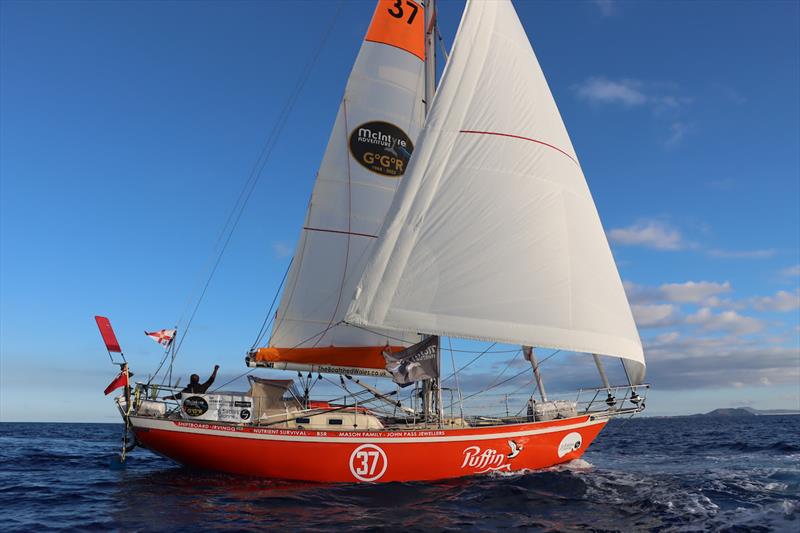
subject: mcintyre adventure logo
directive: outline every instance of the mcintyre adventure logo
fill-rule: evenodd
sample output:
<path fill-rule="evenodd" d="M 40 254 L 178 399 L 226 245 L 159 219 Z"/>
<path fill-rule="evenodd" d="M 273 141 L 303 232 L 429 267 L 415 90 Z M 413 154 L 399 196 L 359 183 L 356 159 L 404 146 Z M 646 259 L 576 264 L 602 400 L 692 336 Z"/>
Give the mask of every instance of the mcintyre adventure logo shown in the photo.
<path fill-rule="evenodd" d="M 192 396 L 187 398 L 183 401 L 182 408 L 186 414 L 192 417 L 199 417 L 208 411 L 208 404 L 206 400 L 199 396 Z"/>
<path fill-rule="evenodd" d="M 350 151 L 354 158 L 363 166 L 373 172 L 390 177 L 399 177 L 403 175 L 413 151 L 413 144 L 408 136 L 398 127 L 386 122 L 375 121 L 362 124 L 353 130 L 350 137 Z"/>

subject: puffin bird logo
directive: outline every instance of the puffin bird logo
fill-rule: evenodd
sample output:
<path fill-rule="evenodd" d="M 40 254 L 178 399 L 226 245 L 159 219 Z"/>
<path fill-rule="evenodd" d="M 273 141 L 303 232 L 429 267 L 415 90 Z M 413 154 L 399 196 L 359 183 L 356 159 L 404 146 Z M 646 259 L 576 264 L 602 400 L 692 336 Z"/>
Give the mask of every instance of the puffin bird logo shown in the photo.
<path fill-rule="evenodd" d="M 522 450 L 524 446 L 518 445 L 515 441 L 511 440 L 510 439 L 507 443 L 511 450 L 507 457 L 510 459 L 512 459 L 518 455 Z"/>

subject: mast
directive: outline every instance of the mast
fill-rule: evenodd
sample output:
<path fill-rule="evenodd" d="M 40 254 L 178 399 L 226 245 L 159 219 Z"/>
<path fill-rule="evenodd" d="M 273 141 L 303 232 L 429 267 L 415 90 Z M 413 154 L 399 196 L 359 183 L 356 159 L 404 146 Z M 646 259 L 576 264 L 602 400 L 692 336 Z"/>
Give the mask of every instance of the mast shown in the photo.
<path fill-rule="evenodd" d="M 435 0 L 426 0 L 425 5 L 425 110 L 426 118 L 430 111 L 436 89 L 436 52 L 435 43 L 437 18 Z M 443 418 L 443 409 L 440 378 L 424 380 L 423 389 L 424 399 L 423 403 L 424 411 L 424 416 L 427 421 L 431 414 L 431 405 L 435 406 L 437 418 L 441 425 Z M 441 375 L 441 356 L 439 342 L 437 337 L 437 360 L 438 374 Z"/>
<path fill-rule="evenodd" d="M 601 378 L 601 380 L 607 392 L 607 397 L 606 402 L 609 407 L 613 407 L 616 402 L 614 397 L 611 392 L 611 388 L 610 383 L 601 360 L 597 354 L 592 354 L 595 363 Z"/>
<path fill-rule="evenodd" d="M 425 112 L 426 116 L 429 113 L 436 89 L 436 60 L 435 41 L 437 20 L 436 13 L 436 4 L 435 0 L 426 0 L 425 5 L 425 104 L 426 102 Z"/>
<path fill-rule="evenodd" d="M 541 398 L 543 402 L 547 402 L 547 397 L 540 371 L 537 359 L 536 358 L 534 348 L 531 346 L 523 346 L 524 358 L 530 362 Z"/>

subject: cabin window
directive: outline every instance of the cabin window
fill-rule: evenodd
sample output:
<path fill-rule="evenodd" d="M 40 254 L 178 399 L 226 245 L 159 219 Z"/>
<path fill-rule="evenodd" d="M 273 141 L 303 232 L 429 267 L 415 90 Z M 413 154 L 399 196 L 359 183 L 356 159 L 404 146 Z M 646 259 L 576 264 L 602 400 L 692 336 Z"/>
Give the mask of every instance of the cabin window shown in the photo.
<path fill-rule="evenodd" d="M 328 420 L 328 424 L 331 425 L 343 425 L 343 420 L 340 418 L 329 418 Z"/>
<path fill-rule="evenodd" d="M 308 424 L 310 423 L 310 419 L 308 418 L 296 418 L 295 421 L 298 424 Z"/>

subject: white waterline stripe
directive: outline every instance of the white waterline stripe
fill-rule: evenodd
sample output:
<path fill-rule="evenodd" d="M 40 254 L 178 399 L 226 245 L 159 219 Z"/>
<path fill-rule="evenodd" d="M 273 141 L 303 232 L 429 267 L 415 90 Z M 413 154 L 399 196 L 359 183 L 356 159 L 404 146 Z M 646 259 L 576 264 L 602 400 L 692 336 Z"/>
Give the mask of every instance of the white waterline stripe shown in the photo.
<path fill-rule="evenodd" d="M 588 420 L 582 423 L 527 430 L 514 432 L 430 437 L 338 437 L 283 435 L 236 431 L 223 431 L 206 428 L 194 428 L 175 425 L 173 420 L 168 421 L 136 417 L 130 417 L 134 427 L 176 432 L 239 438 L 248 438 L 254 440 L 268 440 L 304 442 L 339 443 L 419 443 L 442 442 L 471 441 L 487 440 L 519 437 L 565 431 L 601 424 L 605 424 L 608 420 Z M 422 430 L 426 431 L 441 431 L 439 430 Z"/>

